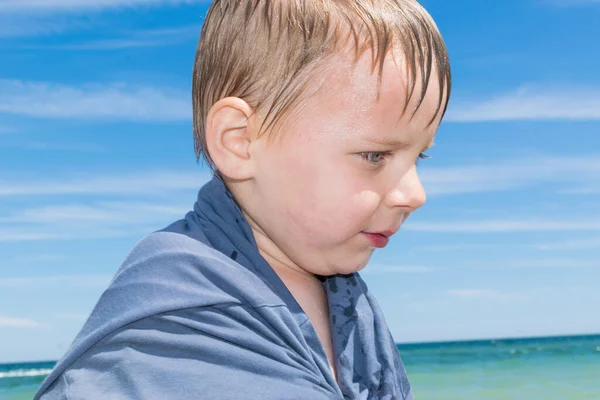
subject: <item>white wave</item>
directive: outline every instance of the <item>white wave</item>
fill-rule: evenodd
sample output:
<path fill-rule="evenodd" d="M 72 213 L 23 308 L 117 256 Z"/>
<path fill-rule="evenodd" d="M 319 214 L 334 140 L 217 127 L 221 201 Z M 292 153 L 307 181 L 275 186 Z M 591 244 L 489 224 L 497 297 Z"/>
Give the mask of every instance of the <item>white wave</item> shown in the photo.
<path fill-rule="evenodd" d="M 19 369 L 15 370 L 6 372 L 0 372 L 0 379 L 5 378 L 28 377 L 43 376 L 51 374 L 52 369 Z"/>

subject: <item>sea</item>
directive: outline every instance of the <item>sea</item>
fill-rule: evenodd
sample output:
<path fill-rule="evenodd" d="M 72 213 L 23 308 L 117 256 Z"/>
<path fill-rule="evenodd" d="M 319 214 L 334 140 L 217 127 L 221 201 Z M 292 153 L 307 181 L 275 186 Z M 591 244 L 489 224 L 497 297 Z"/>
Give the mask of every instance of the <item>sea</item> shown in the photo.
<path fill-rule="evenodd" d="M 408 344 L 397 345 L 408 373 L 416 400 L 469 400 L 474 399 L 509 400 L 600 400 L 600 335 L 542 338 L 510 339 Z M 55 363 L 51 361 L 41 362 L 0 364 L 0 400 L 27 400 L 31 399 L 44 378 L 49 374 Z"/>

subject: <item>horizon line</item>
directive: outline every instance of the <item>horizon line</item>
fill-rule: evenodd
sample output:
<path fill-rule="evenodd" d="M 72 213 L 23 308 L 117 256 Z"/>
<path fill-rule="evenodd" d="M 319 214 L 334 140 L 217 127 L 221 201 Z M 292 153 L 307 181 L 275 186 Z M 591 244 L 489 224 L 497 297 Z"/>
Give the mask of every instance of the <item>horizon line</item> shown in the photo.
<path fill-rule="evenodd" d="M 561 334 L 534 336 L 497 337 L 476 339 L 467 339 L 445 340 L 432 341 L 414 342 L 396 342 L 396 345 L 402 347 L 411 347 L 458 344 L 481 343 L 506 342 L 513 342 L 527 340 L 551 340 L 573 338 L 585 338 L 600 337 L 600 332 L 596 333 Z M 20 361 L 0 361 L 0 365 L 21 364 L 30 364 L 55 363 L 60 360 L 22 360 Z"/>
<path fill-rule="evenodd" d="M 497 337 L 473 339 L 438 340 L 436 341 L 421 341 L 423 342 L 416 341 L 396 342 L 397 346 L 415 347 L 420 346 L 443 345 L 459 344 L 482 343 L 505 342 L 513 342 L 531 340 L 552 340 L 572 338 L 585 338 L 600 337 L 600 332 L 595 333 L 587 333 L 565 334 L 553 334 L 537 336 L 513 336 Z"/>

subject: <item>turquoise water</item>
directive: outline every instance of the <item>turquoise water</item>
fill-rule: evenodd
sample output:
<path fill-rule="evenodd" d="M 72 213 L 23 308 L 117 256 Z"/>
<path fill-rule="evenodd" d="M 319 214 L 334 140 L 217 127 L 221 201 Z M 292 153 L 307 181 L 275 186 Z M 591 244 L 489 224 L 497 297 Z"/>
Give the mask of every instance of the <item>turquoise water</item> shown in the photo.
<path fill-rule="evenodd" d="M 510 400 L 600 400 L 600 335 L 590 336 L 476 341 L 402 345 L 398 346 L 407 369 L 416 400 L 469 400 L 473 399 Z M 53 366 L 53 361 L 39 363 L 0 364 L 0 400 L 20 400 L 31 399 L 37 388 Z"/>
<path fill-rule="evenodd" d="M 544 338 L 409 345 L 399 346 L 417 400 L 499 399 L 528 400 L 600 400 L 600 336 Z"/>
<path fill-rule="evenodd" d="M 31 400 L 37 389 L 43 380 L 50 372 L 55 363 L 53 362 L 39 362 L 35 363 L 24 363 L 0 364 L 0 400 Z"/>

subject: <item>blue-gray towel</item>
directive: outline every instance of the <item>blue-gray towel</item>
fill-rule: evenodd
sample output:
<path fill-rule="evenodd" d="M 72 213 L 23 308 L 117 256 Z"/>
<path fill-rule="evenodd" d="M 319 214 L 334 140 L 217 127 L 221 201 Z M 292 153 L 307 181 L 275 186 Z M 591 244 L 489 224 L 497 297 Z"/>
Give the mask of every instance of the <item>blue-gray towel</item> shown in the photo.
<path fill-rule="evenodd" d="M 359 399 L 412 400 L 412 394 L 400 356 L 379 306 L 358 273 L 323 278 L 329 302 L 330 320 L 338 378 L 337 382 L 330 369 L 326 354 L 312 324 L 281 280 L 259 253 L 250 228 L 231 194 L 220 179 L 214 177 L 200 191 L 193 211 L 163 230 L 151 234 L 137 244 L 129 254 L 68 351 L 40 387 L 35 400 L 70 399 L 127 400 L 192 399 L 220 400 L 231 399 L 284 400 Z"/>

